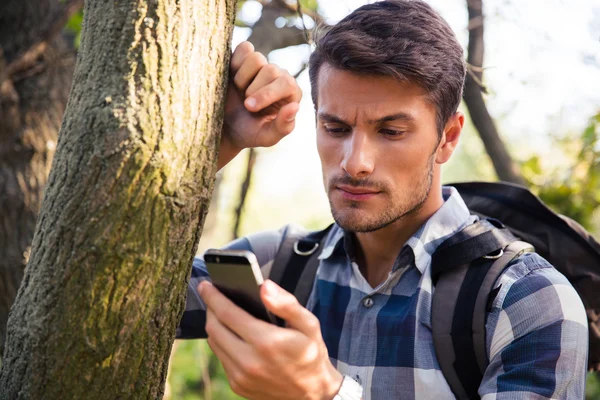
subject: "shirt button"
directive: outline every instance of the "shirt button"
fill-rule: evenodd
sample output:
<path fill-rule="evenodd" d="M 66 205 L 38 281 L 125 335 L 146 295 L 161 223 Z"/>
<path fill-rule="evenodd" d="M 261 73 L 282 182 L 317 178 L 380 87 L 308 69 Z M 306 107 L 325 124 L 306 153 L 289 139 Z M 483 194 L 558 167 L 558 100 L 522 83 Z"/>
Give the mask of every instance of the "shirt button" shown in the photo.
<path fill-rule="evenodd" d="M 374 304 L 374 302 L 372 298 L 370 297 L 366 297 L 363 301 L 363 303 L 364 307 L 369 308 L 371 308 Z"/>

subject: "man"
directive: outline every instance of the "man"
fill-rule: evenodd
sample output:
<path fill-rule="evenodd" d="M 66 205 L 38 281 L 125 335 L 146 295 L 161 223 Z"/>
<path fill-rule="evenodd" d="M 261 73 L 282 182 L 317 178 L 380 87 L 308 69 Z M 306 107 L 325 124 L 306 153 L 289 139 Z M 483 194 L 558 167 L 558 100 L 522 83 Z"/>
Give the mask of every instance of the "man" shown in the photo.
<path fill-rule="evenodd" d="M 458 111 L 465 75 L 463 52 L 447 23 L 422 1 L 396 0 L 375 3 L 357 9 L 318 40 L 309 65 L 317 128 L 317 143 L 322 166 L 324 184 L 336 224 L 328 235 L 307 309 L 299 305 L 293 296 L 268 280 L 261 289 L 262 301 L 271 312 L 287 321 L 286 329 L 259 321 L 238 308 L 208 282 L 202 259 L 195 259 L 186 310 L 177 333 L 179 337 L 208 337 L 209 344 L 223 364 L 233 391 L 249 399 L 359 399 L 396 399 L 453 398 L 452 392 L 441 372 L 432 341 L 431 304 L 433 289 L 431 278 L 431 256 L 439 244 L 474 221 L 456 189 L 441 186 L 441 165 L 448 161 L 458 143 L 465 117 Z M 478 394 L 485 399 L 558 398 L 583 398 L 587 352 L 586 314 L 578 296 L 566 279 L 536 253 L 520 256 L 497 281 L 498 293 L 486 318 L 489 363 Z M 243 147 L 272 146 L 292 130 L 301 92 L 289 74 L 270 64 L 246 42 L 235 50 L 231 62 L 233 81 L 228 94 L 219 168 L 228 163 Z M 286 228 L 280 231 L 261 233 L 234 242 L 228 247 L 254 251 L 264 271 L 268 271 Z"/>

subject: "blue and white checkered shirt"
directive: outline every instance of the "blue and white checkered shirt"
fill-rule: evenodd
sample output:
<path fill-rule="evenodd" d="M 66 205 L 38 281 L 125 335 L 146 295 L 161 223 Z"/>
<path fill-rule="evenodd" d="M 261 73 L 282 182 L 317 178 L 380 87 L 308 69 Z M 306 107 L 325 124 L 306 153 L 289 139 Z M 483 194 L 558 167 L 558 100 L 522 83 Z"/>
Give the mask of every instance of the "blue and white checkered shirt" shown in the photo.
<path fill-rule="evenodd" d="M 431 309 L 433 288 L 431 277 L 431 256 L 439 244 L 474 220 L 455 188 L 444 187 L 444 204 L 409 240 L 401 251 L 387 279 L 375 288 L 371 287 L 353 260 L 352 241 L 346 239 L 347 234 L 336 224 L 328 234 L 313 289 L 307 307 L 320 319 L 322 334 L 332 362 L 341 373 L 354 377 L 364 388 L 364 399 L 450 399 L 454 397 L 440 369 L 432 340 Z M 501 276 L 495 286 L 500 288 L 486 321 L 487 349 L 490 362 L 479 389 L 482 399 L 584 399 L 588 344 L 587 316 L 580 299 L 568 280 L 539 255 L 533 253 L 521 256 Z M 179 338 L 204 337 L 204 307 L 195 289 L 199 281 L 207 277 L 203 261 L 198 257 L 194 262 L 185 312 L 177 332 Z M 279 231 L 262 232 L 233 242 L 227 248 L 248 249 L 255 253 L 266 275 L 269 271 L 286 228 Z"/>

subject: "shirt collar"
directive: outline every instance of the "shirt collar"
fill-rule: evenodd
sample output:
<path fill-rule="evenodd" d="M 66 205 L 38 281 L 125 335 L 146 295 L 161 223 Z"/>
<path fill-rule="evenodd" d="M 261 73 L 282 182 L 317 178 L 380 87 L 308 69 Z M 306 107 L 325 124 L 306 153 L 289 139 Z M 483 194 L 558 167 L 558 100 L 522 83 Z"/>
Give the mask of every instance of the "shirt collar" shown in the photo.
<path fill-rule="evenodd" d="M 441 190 L 445 202 L 407 242 L 400 253 L 393 269 L 400 267 L 399 260 L 406 260 L 406 246 L 411 247 L 415 265 L 422 274 L 430 264 L 432 254 L 442 242 L 474 221 L 464 201 L 456 189 L 445 185 Z M 325 243 L 324 248 L 318 259 L 328 259 L 335 254 L 344 254 L 351 259 L 352 252 L 352 241 L 349 233 L 345 232 L 339 225 L 335 224 Z"/>

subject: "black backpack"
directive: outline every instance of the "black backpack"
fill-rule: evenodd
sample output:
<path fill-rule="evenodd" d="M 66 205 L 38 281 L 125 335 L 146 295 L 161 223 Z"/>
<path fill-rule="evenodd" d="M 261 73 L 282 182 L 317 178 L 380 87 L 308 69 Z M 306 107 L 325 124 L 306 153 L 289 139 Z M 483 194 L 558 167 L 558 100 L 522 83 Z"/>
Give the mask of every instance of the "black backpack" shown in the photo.
<path fill-rule="evenodd" d="M 524 187 L 505 183 L 470 182 L 449 185 L 456 188 L 472 213 L 479 216 L 480 220 L 454 235 L 441 244 L 432 257 L 432 277 L 435 288 L 432 304 L 432 325 L 434 345 L 441 369 L 457 399 L 477 399 L 479 386 L 488 363 L 485 336 L 485 315 L 499 290 L 493 290 L 494 283 L 511 262 L 525 252 L 535 251 L 547 260 L 569 280 L 580 296 L 587 312 L 589 327 L 589 351 L 588 366 L 590 370 L 600 371 L 600 244 L 580 225 L 567 217 L 554 213 L 537 197 Z M 270 272 L 270 278 L 295 295 L 301 304 L 306 305 L 311 292 L 319 262 L 318 258 L 322 244 L 331 226 L 321 231 L 305 234 L 294 231 L 286 232 Z"/>

